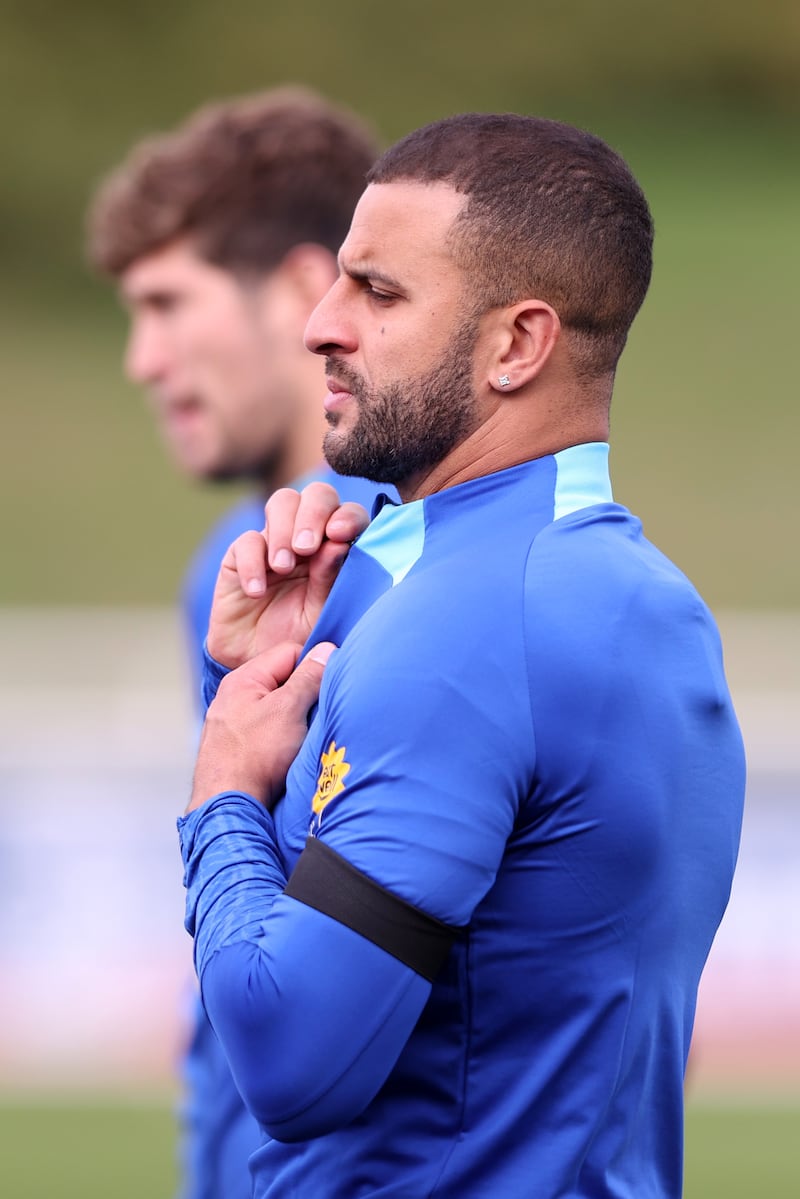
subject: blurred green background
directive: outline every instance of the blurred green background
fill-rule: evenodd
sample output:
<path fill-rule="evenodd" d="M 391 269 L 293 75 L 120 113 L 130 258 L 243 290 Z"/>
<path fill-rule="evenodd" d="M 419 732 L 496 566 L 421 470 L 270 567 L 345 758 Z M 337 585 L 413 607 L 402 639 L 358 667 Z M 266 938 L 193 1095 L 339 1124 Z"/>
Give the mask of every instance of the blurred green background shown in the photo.
<path fill-rule="evenodd" d="M 187 556 L 213 516 L 232 501 L 231 489 L 200 488 L 177 477 L 162 454 L 140 395 L 119 374 L 126 325 L 110 288 L 90 275 L 83 263 L 83 219 L 91 190 L 137 138 L 172 125 L 205 100 L 294 80 L 312 84 L 370 118 L 386 144 L 422 123 L 463 109 L 514 110 L 570 120 L 604 136 L 627 158 L 648 194 L 657 226 L 655 280 L 622 362 L 613 412 L 612 463 L 617 497 L 641 515 L 649 535 L 683 567 L 716 609 L 799 609 L 800 595 L 796 526 L 796 458 L 800 421 L 795 372 L 800 266 L 800 7 L 795 0 L 672 0 L 493 0 L 297 0 L 293 2 L 184 0 L 0 0 L 0 355 L 4 422 L 0 450 L 1 605 L 160 605 L 172 603 Z M 171 1195 L 174 1180 L 173 1117 L 164 1099 L 124 1104 L 27 1106 L 12 1098 L 0 1111 L 5 1195 Z M 798 1110 L 766 1106 L 752 1111 L 689 1107 L 686 1196 L 695 1199 L 763 1193 L 779 1199 L 797 1194 L 800 1175 L 790 1131 Z"/>
<path fill-rule="evenodd" d="M 172 1118 L 167 1107 L 158 1103 L 132 1105 L 113 1100 L 101 1106 L 61 1106 L 49 1104 L 0 1111 L 0 1145 L 4 1154 L 0 1174 L 12 1183 L 4 1192 L 10 1199 L 106 1199 L 170 1199 L 177 1182 Z M 796 1199 L 800 1174 L 796 1159 L 797 1111 L 789 1108 L 767 1106 L 712 1109 L 690 1105 L 687 1116 L 684 1199 L 752 1199 L 759 1195 L 774 1199 Z M 532 1192 L 530 1199 L 549 1199 Z"/>
<path fill-rule="evenodd" d="M 717 607 L 798 607 L 800 570 L 794 550 L 795 451 L 800 425 L 794 370 L 800 245 L 797 229 L 800 171 L 800 8 L 794 0 L 676 2 L 564 0 L 410 0 L 390 5 L 373 0 L 305 0 L 295 3 L 140 0 L 136 5 L 96 0 L 2 0 L 0 22 L 0 141 L 2 145 L 0 319 L 4 420 L 0 477 L 0 526 L 5 557 L 0 603 L 163 603 L 172 600 L 187 553 L 231 492 L 199 488 L 176 477 L 162 454 L 139 395 L 119 375 L 125 325 L 110 288 L 90 276 L 82 261 L 85 206 L 94 185 L 141 135 L 173 124 L 206 99 L 294 79 L 311 83 L 369 116 L 386 143 L 421 123 L 461 109 L 518 110 L 571 120 L 604 135 L 628 159 L 648 193 L 658 227 L 654 283 L 622 361 L 614 410 L 613 465 L 617 496 L 642 516 L 649 535 L 671 554 Z"/>

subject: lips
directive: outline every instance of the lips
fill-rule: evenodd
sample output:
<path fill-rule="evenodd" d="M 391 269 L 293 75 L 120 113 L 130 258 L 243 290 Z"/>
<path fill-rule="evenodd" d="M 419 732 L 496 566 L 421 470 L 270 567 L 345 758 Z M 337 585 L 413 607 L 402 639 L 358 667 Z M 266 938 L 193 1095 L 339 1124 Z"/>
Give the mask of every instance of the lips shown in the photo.
<path fill-rule="evenodd" d="M 195 410 L 203 405 L 199 395 L 193 392 L 174 393 L 160 388 L 153 388 L 150 393 L 151 401 L 158 411 L 166 415 Z"/>
<path fill-rule="evenodd" d="M 326 385 L 328 390 L 323 402 L 323 405 L 326 411 L 331 411 L 341 406 L 352 398 L 352 392 L 347 388 L 343 382 L 331 376 L 326 376 Z"/>
<path fill-rule="evenodd" d="M 162 394 L 153 397 L 159 423 L 165 435 L 176 444 L 195 437 L 207 418 L 205 408 L 198 396 L 166 396 Z"/>

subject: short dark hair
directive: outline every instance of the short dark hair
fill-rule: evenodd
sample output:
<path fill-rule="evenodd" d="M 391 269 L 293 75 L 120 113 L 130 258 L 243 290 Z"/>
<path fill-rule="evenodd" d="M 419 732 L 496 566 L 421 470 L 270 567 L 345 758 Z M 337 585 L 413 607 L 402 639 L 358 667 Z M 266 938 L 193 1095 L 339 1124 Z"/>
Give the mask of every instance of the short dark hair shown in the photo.
<path fill-rule="evenodd" d="M 590 376 L 612 371 L 623 348 L 631 324 L 646 294 L 652 271 L 653 222 L 644 194 L 621 157 L 597 136 L 556 121 L 513 114 L 468 114 L 443 119 L 409 134 L 385 152 L 368 173 L 367 182 L 378 184 L 401 180 L 447 184 L 469 197 L 450 234 L 454 258 L 474 281 L 473 293 L 479 311 L 508 305 L 532 295 L 551 303 L 570 335 L 577 368 Z"/>
<path fill-rule="evenodd" d="M 364 188 L 366 173 L 379 151 L 372 131 L 356 115 L 304 87 L 285 87 L 210 104 L 196 112 L 174 131 L 146 138 L 98 188 L 88 216 L 88 255 L 95 268 L 116 277 L 137 259 L 181 236 L 191 237 L 198 252 L 208 261 L 237 273 L 262 273 L 276 266 L 292 247 L 305 241 L 322 245 L 335 253 L 346 235 L 355 205 Z"/>

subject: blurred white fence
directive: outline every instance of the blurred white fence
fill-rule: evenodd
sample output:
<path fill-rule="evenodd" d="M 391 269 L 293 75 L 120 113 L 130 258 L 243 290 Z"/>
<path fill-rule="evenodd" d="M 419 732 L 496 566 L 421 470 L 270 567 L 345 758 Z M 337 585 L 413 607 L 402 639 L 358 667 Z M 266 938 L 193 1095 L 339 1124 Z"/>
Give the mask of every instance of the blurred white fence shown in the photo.
<path fill-rule="evenodd" d="M 195 734 L 178 620 L 170 610 L 21 610 L 0 608 L 0 1089 L 6 1092 L 169 1085 L 173 1075 L 191 983 L 191 944 L 182 927 L 183 901 L 175 822 L 188 797 Z M 732 902 L 709 961 L 701 993 L 691 1084 L 699 1090 L 800 1089 L 800 614 L 726 614 L 721 621 L 730 678 L 748 749 L 750 778 L 744 838 Z"/>

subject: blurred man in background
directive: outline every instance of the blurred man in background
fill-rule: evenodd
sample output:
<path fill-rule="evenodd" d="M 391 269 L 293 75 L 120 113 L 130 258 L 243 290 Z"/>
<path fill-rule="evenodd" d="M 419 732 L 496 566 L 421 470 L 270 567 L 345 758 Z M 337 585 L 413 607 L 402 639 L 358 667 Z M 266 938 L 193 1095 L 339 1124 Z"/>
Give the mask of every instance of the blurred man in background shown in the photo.
<path fill-rule="evenodd" d="M 179 469 L 197 480 L 252 480 L 254 490 L 215 525 L 196 553 L 186 575 L 183 597 L 196 684 L 215 580 L 225 549 L 241 532 L 263 527 L 265 499 L 277 488 L 318 479 L 335 481 L 342 497 L 371 505 L 376 486 L 359 479 L 338 479 L 322 460 L 324 363 L 303 347 L 303 331 L 310 313 L 337 277 L 336 255 L 377 150 L 373 136 L 360 119 L 305 88 L 287 87 L 206 106 L 174 131 L 141 142 L 99 188 L 91 206 L 88 223 L 89 258 L 96 269 L 115 280 L 131 321 L 124 368 L 131 379 L 145 387 L 166 446 Z M 247 1159 L 261 1139 L 257 1125 L 244 1108 L 219 1045 L 198 1002 L 192 1041 L 187 1055 L 184 1162 L 186 1199 L 236 1199 L 252 1194 Z"/>

